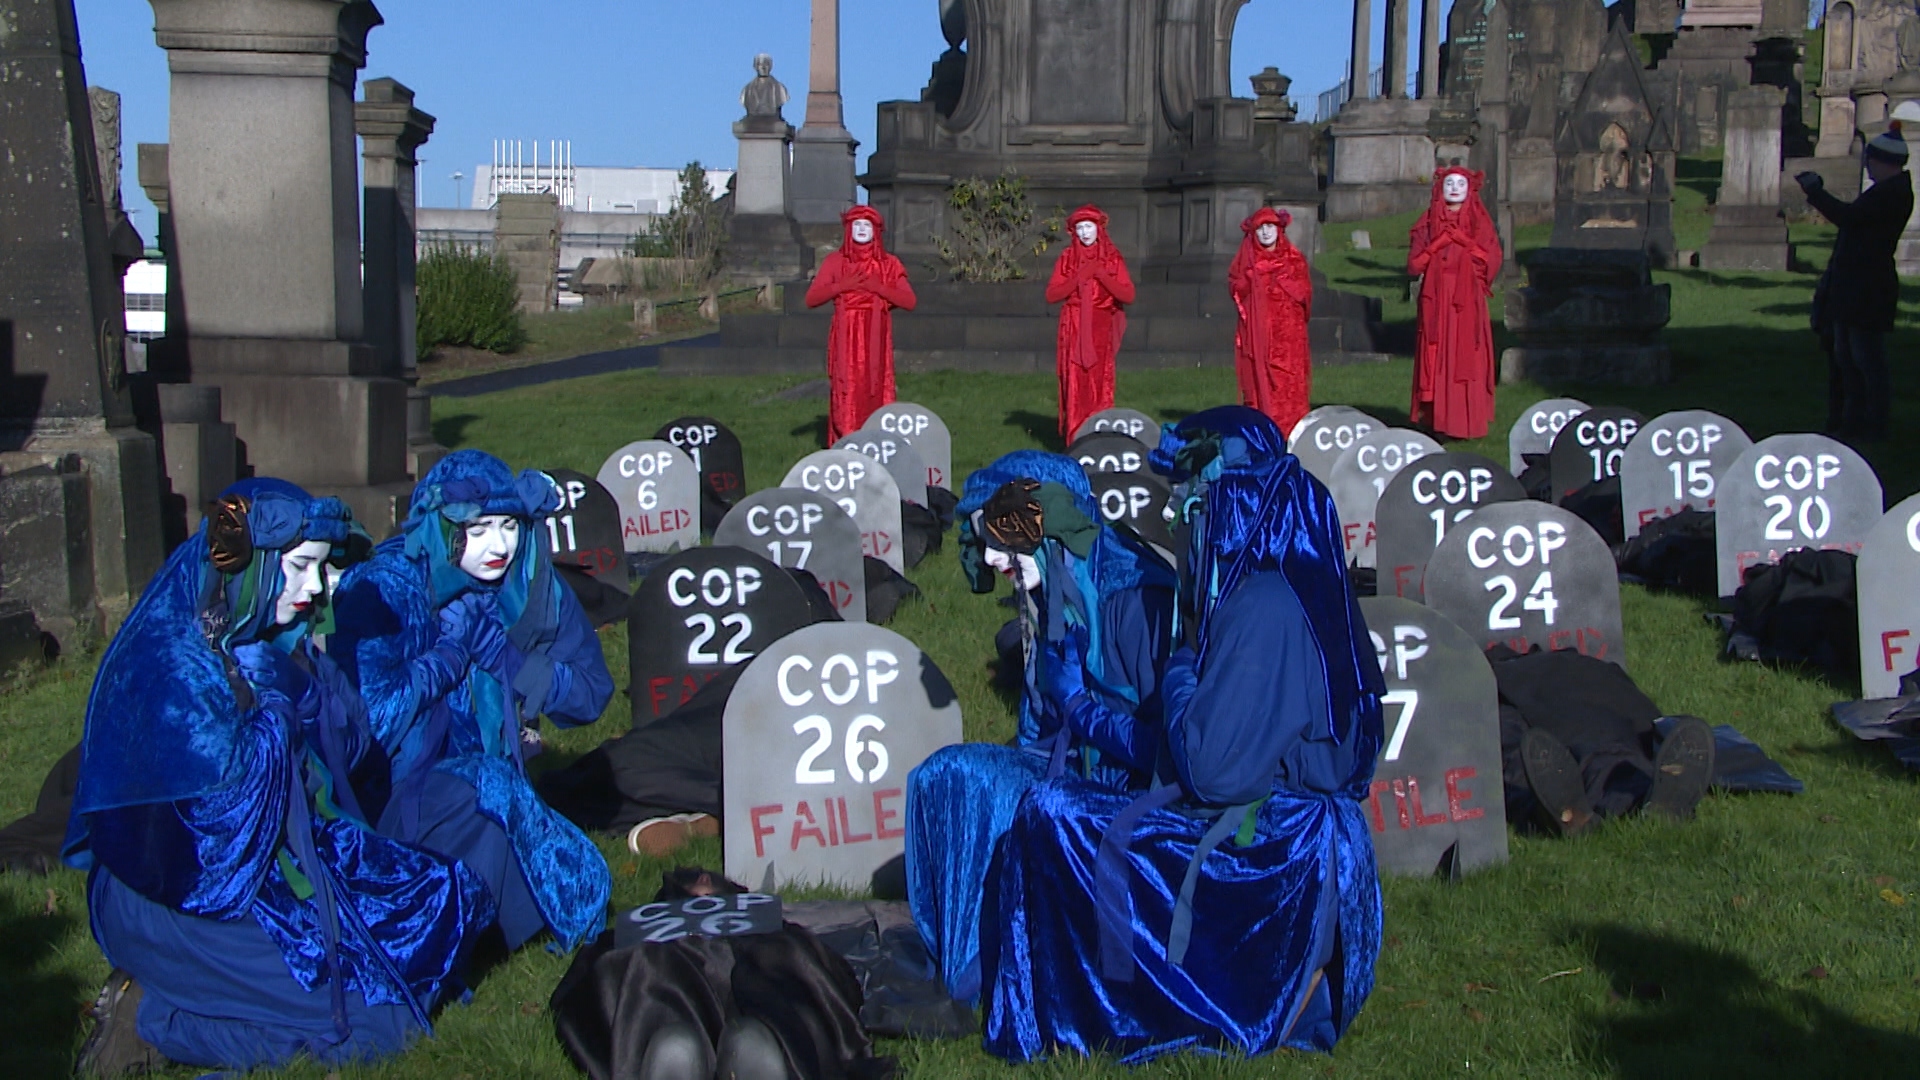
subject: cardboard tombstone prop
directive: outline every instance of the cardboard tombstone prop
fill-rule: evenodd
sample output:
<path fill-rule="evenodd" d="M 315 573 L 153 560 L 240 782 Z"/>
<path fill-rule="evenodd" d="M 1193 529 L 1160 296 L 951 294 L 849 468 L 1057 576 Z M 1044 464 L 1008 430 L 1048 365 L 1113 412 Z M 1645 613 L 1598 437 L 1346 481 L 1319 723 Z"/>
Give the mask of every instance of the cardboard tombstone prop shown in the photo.
<path fill-rule="evenodd" d="M 1859 556 L 1856 573 L 1858 588 L 1862 689 L 1865 700 L 1898 697 L 1901 677 L 1920 667 L 1920 570 L 1920 494 L 1902 501 L 1869 532 Z"/>
<path fill-rule="evenodd" d="M 1149 471 L 1149 448 L 1141 441 L 1120 433 L 1111 431 L 1092 434 L 1076 440 L 1065 453 L 1083 466 L 1089 477 L 1102 473 L 1140 473 Z"/>
<path fill-rule="evenodd" d="M 1315 410 L 1302 423 L 1297 438 L 1290 442 L 1290 449 L 1306 470 L 1324 483 L 1330 480 L 1333 468 L 1340 456 L 1368 433 L 1389 427 L 1375 418 L 1347 406 L 1330 406 Z"/>
<path fill-rule="evenodd" d="M 1171 560 L 1176 547 L 1170 530 L 1169 507 L 1172 497 L 1171 490 L 1165 479 L 1151 472 L 1134 473 L 1097 473 L 1089 477 L 1095 499 L 1106 524 L 1128 526 Z"/>
<path fill-rule="evenodd" d="M 677 446 L 689 455 L 701 480 L 701 530 L 704 535 L 711 535 L 728 510 L 747 494 L 743 452 L 739 438 L 719 421 L 706 417 L 683 417 L 663 426 L 653 437 Z"/>
<path fill-rule="evenodd" d="M 862 539 L 858 526 L 832 498 L 799 489 L 777 488 L 754 493 L 732 509 L 715 532 L 714 543 L 742 548 L 763 555 L 782 567 L 807 571 L 821 586 L 843 620 L 865 622 L 867 615 Z"/>
<path fill-rule="evenodd" d="M 918 451 L 927 468 L 927 486 L 953 490 L 952 467 L 952 441 L 949 428 L 937 414 L 923 406 L 905 402 L 895 402 L 880 409 L 869 418 L 864 427 L 904 438 Z"/>
<path fill-rule="evenodd" d="M 1575 417 L 1589 409 L 1585 403 L 1569 398 L 1557 398 L 1542 401 L 1532 406 L 1517 419 L 1509 433 L 1509 471 L 1517 477 L 1526 469 L 1525 455 L 1541 455 L 1548 454 L 1561 430 Z"/>
<path fill-rule="evenodd" d="M 1492 460 L 1471 453 L 1440 453 L 1427 456 L 1400 471 L 1387 486 L 1376 507 L 1378 595 L 1424 601 L 1424 578 L 1430 557 L 1448 533 L 1484 506 L 1527 498 L 1518 480 Z"/>
<path fill-rule="evenodd" d="M 1586 486 L 1618 475 L 1628 446 L 1645 422 L 1641 414 L 1631 409 L 1607 406 L 1588 410 L 1570 420 L 1555 438 L 1550 452 L 1549 469 L 1552 498 L 1556 503 Z"/>
<path fill-rule="evenodd" d="M 1726 598 L 1735 595 L 1747 569 L 1758 564 L 1776 562 L 1789 551 L 1810 547 L 1859 553 L 1869 532 L 1881 519 L 1884 506 L 1882 486 L 1871 466 L 1847 445 L 1821 435 L 1791 434 L 1770 437 L 1745 450 L 1718 483 L 1715 514 L 1719 596 Z"/>
<path fill-rule="evenodd" d="M 1434 609 L 1396 597 L 1362 597 L 1359 603 L 1388 688 L 1384 700 L 1385 737 L 1364 807 L 1381 869 L 1409 877 L 1461 873 L 1507 861 L 1507 827 L 1503 794 L 1498 689 L 1491 667 L 1477 641 Z"/>
<path fill-rule="evenodd" d="M 848 435 L 835 444 L 835 448 L 853 451 L 880 463 L 893 478 L 902 498 L 921 507 L 929 507 L 928 482 L 929 470 L 922 457 L 910 441 L 901 436 L 889 434 L 868 428 Z"/>
<path fill-rule="evenodd" d="M 811 607 L 799 583 L 764 556 L 736 547 L 699 547 L 673 555 L 654 566 L 635 591 L 628 612 L 633 726 L 639 728 L 665 717 L 692 698 L 702 686 L 726 669 L 750 660 L 778 640 L 812 621 Z"/>
<path fill-rule="evenodd" d="M 545 537 L 553 563 L 577 566 L 595 579 L 627 592 L 631 588 L 622 534 L 622 512 L 613 495 L 595 479 L 573 470 L 556 469 L 546 471 L 560 493 L 560 508 L 546 519 Z"/>
<path fill-rule="evenodd" d="M 1729 419 L 1703 409 L 1666 413 L 1643 425 L 1627 447 L 1620 471 L 1625 538 L 1632 539 L 1653 521 L 1688 510 L 1714 511 L 1720 478 L 1752 443 L 1745 431 Z"/>
<path fill-rule="evenodd" d="M 1326 482 L 1340 514 L 1346 559 L 1350 565 L 1369 569 L 1376 565 L 1376 507 L 1380 496 L 1398 472 L 1428 455 L 1440 453 L 1440 444 L 1425 434 L 1410 429 L 1376 428 L 1356 440 L 1336 461 Z"/>
<path fill-rule="evenodd" d="M 861 890 L 869 889 L 875 870 L 904 852 L 906 775 L 935 751 L 962 740 L 961 708 L 947 678 L 916 646 L 891 630 L 863 623 L 820 623 L 782 638 L 747 666 L 729 699 L 723 721 L 724 864 L 728 877 L 769 892 L 784 884 L 830 883 Z"/>
<path fill-rule="evenodd" d="M 808 491 L 831 499 L 852 517 L 861 534 L 863 555 L 883 560 L 898 573 L 904 573 L 904 539 L 899 488 L 885 468 L 872 459 L 849 450 L 827 449 L 808 455 L 792 467 L 780 486 Z"/>
<path fill-rule="evenodd" d="M 1550 651 L 1571 649 L 1625 667 L 1625 648 L 1616 568 L 1610 550 L 1588 523 L 1566 510 L 1534 499 L 1485 506 L 1448 533 L 1429 559 L 1425 580 L 1426 603 L 1453 621 L 1484 647 L 1504 643 L 1522 653 L 1535 645 Z"/>
<path fill-rule="evenodd" d="M 597 481 L 613 494 L 620 509 L 623 541 L 626 552 L 669 552 L 697 547 L 700 536 L 700 477 L 692 461 L 684 451 L 661 439 L 635 442 L 612 454 L 598 471 Z"/>
<path fill-rule="evenodd" d="M 1159 427 L 1146 413 L 1130 408 L 1116 407 L 1100 411 L 1087 418 L 1073 434 L 1073 441 L 1077 442 L 1090 435 L 1109 432 L 1125 435 L 1151 447 L 1158 444 Z"/>

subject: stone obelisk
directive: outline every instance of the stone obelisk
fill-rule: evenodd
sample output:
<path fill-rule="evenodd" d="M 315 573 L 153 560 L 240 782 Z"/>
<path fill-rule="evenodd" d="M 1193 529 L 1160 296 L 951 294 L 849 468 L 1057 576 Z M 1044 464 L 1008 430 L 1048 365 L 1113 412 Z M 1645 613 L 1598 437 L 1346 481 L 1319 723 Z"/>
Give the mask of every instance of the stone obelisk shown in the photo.
<path fill-rule="evenodd" d="M 812 18 L 809 85 L 804 123 L 793 139 L 791 193 L 794 219 L 802 226 L 834 226 L 829 240 L 837 242 L 839 217 L 855 203 L 855 154 L 858 144 L 845 127 L 839 75 L 840 57 L 839 0 L 812 0 Z"/>

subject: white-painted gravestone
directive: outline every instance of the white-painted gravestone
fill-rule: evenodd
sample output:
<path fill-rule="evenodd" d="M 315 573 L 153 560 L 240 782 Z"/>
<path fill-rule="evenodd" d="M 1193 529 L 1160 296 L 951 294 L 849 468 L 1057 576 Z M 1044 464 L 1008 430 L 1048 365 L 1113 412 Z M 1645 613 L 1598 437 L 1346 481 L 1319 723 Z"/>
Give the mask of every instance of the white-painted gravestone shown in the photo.
<path fill-rule="evenodd" d="M 1615 563 L 1606 544 L 1585 521 L 1563 508 L 1534 500 L 1487 505 L 1450 532 L 1430 558 L 1425 578 L 1426 603 L 1456 623 L 1483 646 L 1506 644 L 1522 652 L 1535 645 L 1553 651 L 1569 649 L 1625 667 L 1625 648 Z"/>
<path fill-rule="evenodd" d="M 598 472 L 597 481 L 614 495 L 620 509 L 623 540 L 626 552 L 668 552 L 695 547 L 699 544 L 701 483 L 697 467 L 684 451 L 663 440 L 646 440 L 630 444 L 609 457 Z"/>
<path fill-rule="evenodd" d="M 1093 433 L 1077 440 L 1068 448 L 1067 455 L 1080 463 L 1089 476 L 1099 473 L 1139 473 L 1149 471 L 1148 447 L 1138 440 L 1116 432 Z"/>
<path fill-rule="evenodd" d="M 1147 414 L 1130 408 L 1117 407 L 1101 411 L 1086 419 L 1073 434 L 1074 443 L 1091 434 L 1110 432 L 1126 435 L 1150 447 L 1156 447 L 1159 442 L 1159 427 Z"/>
<path fill-rule="evenodd" d="M 713 543 L 743 548 L 768 557 L 782 567 L 807 571 L 815 578 L 845 621 L 866 620 L 866 600 L 862 540 L 858 526 L 833 499 L 795 488 L 775 488 L 753 494 L 732 509 L 716 531 Z"/>
<path fill-rule="evenodd" d="M 1505 862 L 1508 858 L 1497 685 L 1490 665 L 1475 640 L 1434 609 L 1395 597 L 1362 597 L 1359 602 L 1388 689 L 1383 701 L 1386 738 L 1378 757 L 1365 808 L 1379 864 L 1384 870 L 1401 875 L 1432 876 L 1443 869 L 1464 872 Z"/>
<path fill-rule="evenodd" d="M 1901 677 L 1920 667 L 1920 556 L 1920 494 L 1902 501 L 1869 532 L 1857 563 L 1862 687 L 1865 699 L 1898 697 Z"/>
<path fill-rule="evenodd" d="M 1578 400 L 1569 398 L 1557 398 L 1539 402 L 1524 412 L 1516 421 L 1509 433 L 1509 471 L 1517 477 L 1526 467 L 1525 454 L 1549 454 L 1556 437 L 1570 419 L 1588 410 L 1588 406 Z"/>
<path fill-rule="evenodd" d="M 1423 581 L 1429 559 L 1446 534 L 1483 506 L 1527 498 L 1518 480 L 1492 460 L 1470 453 L 1431 454 L 1401 471 L 1391 480 L 1376 506 L 1378 594 L 1420 601 L 1424 598 Z"/>
<path fill-rule="evenodd" d="M 906 775 L 935 751 L 962 740 L 961 708 L 947 678 L 912 642 L 889 630 L 863 623 L 820 623 L 785 637 L 748 665 L 728 701 L 723 721 L 724 863 L 729 878 L 768 891 L 786 884 L 832 883 L 860 890 L 869 889 L 874 871 L 904 851 Z"/>
<path fill-rule="evenodd" d="M 1132 473 L 1097 473 L 1089 478 L 1103 518 L 1109 525 L 1128 525 L 1145 540 L 1170 555 L 1175 550 L 1167 513 L 1171 497 L 1170 487 L 1162 477 L 1150 472 Z"/>
<path fill-rule="evenodd" d="M 1749 566 L 1776 562 L 1789 551 L 1811 547 L 1859 552 L 1870 530 L 1880 521 L 1884 507 L 1882 486 L 1869 464 L 1847 445 L 1819 434 L 1773 435 L 1751 447 L 1736 460 L 1719 482 L 1716 510 L 1716 537 L 1719 595 L 1724 598 L 1735 595 Z"/>
<path fill-rule="evenodd" d="M 852 451 L 832 449 L 811 453 L 793 466 L 780 486 L 808 491 L 830 498 L 851 516 L 861 532 L 864 555 L 883 560 L 897 572 L 904 573 L 904 539 L 899 489 L 891 475 L 874 460 Z"/>
<path fill-rule="evenodd" d="M 927 478 L 930 472 L 918 450 L 904 437 L 870 429 L 864 429 L 848 435 L 835 444 L 835 448 L 853 451 L 880 463 L 893 478 L 902 498 L 923 508 L 929 504 Z"/>
<path fill-rule="evenodd" d="M 1552 500 L 1556 502 L 1588 485 L 1618 475 L 1628 446 L 1646 420 L 1639 413 L 1627 408 L 1606 406 L 1589 410 L 1570 420 L 1555 438 L 1550 452 L 1549 467 Z"/>
<path fill-rule="evenodd" d="M 1325 406 L 1315 410 L 1304 419 L 1289 447 L 1306 470 L 1324 483 L 1330 479 L 1332 469 L 1341 455 L 1361 438 L 1371 432 L 1389 426 L 1368 415 L 1348 406 Z"/>
<path fill-rule="evenodd" d="M 555 563 L 577 566 L 595 579 L 616 586 L 623 592 L 629 591 L 630 581 L 623 540 L 620 508 L 611 493 L 593 478 L 571 470 L 558 469 L 546 471 L 560 495 L 560 507 L 546 519 L 546 538 L 550 557 Z"/>
<path fill-rule="evenodd" d="M 1378 428 L 1357 439 L 1335 463 L 1326 482 L 1340 515 L 1346 558 L 1350 566 L 1375 567 L 1377 529 L 1375 511 L 1380 496 L 1392 479 L 1403 469 L 1426 456 L 1440 452 L 1440 445 L 1428 435 L 1409 429 Z"/>
<path fill-rule="evenodd" d="M 927 485 L 953 490 L 952 467 L 952 441 L 949 428 L 939 416 L 923 406 L 905 402 L 896 402 L 880 409 L 869 418 L 864 427 L 907 439 L 920 454 L 927 467 Z"/>
<path fill-rule="evenodd" d="M 1643 425 L 1628 446 L 1620 470 L 1625 537 L 1632 539 L 1650 522 L 1688 510 L 1714 511 L 1720 478 L 1753 442 L 1740 426 L 1720 415 L 1700 409 L 1666 413 Z"/>

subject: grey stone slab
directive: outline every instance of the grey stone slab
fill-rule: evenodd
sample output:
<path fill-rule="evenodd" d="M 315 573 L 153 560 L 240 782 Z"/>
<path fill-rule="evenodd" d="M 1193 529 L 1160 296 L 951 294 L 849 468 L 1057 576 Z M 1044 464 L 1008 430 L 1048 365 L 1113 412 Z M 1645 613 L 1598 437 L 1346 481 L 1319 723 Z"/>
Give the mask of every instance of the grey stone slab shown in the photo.
<path fill-rule="evenodd" d="M 1881 699 L 1899 696 L 1901 678 L 1920 667 L 1920 494 L 1901 502 L 1870 530 L 1860 552 L 1857 568 L 1862 694 L 1864 699 Z"/>
<path fill-rule="evenodd" d="M 614 495 L 620 509 L 623 541 L 627 552 L 672 552 L 698 546 L 700 538 L 700 478 L 698 470 L 684 451 L 668 442 L 656 439 L 633 442 L 609 456 L 595 478 Z"/>
<path fill-rule="evenodd" d="M 1078 442 L 1089 435 L 1104 432 L 1112 432 L 1125 435 L 1151 448 L 1159 444 L 1159 425 L 1146 413 L 1126 407 L 1114 407 L 1097 413 L 1087 419 L 1074 434 L 1074 441 Z"/>
<path fill-rule="evenodd" d="M 1688 509 L 1713 511 L 1720 479 L 1753 442 L 1739 425 L 1724 417 L 1703 409 L 1666 413 L 1643 425 L 1627 447 L 1620 470 L 1625 537 L 1632 539 L 1650 522 Z"/>
<path fill-rule="evenodd" d="M 1517 477 L 1525 468 L 1524 454 L 1549 454 L 1554 440 L 1568 421 L 1589 409 L 1586 404 L 1574 398 L 1552 398 L 1537 403 L 1529 408 L 1516 420 L 1509 433 L 1509 470 Z"/>
<path fill-rule="evenodd" d="M 880 463 L 891 474 L 905 501 L 924 507 L 928 505 L 928 469 L 923 457 L 906 437 L 871 429 L 864 429 L 848 435 L 835 444 L 835 448 L 851 450 Z"/>
<path fill-rule="evenodd" d="M 863 426 L 890 435 L 902 437 L 912 444 L 926 464 L 928 486 L 953 490 L 951 433 L 943 420 L 930 409 L 910 402 L 895 402 L 878 409 Z"/>
<path fill-rule="evenodd" d="M 1176 546 L 1170 529 L 1171 489 L 1164 479 L 1152 472 L 1096 473 L 1089 477 L 1103 519 L 1110 525 L 1125 525 L 1167 555 L 1171 563 Z"/>
<path fill-rule="evenodd" d="M 1588 485 L 1618 475 L 1628 446 L 1646 421 L 1636 410 L 1612 406 L 1602 406 L 1582 413 L 1567 424 L 1556 437 L 1550 453 L 1549 466 L 1552 499 L 1556 502 Z"/>
<path fill-rule="evenodd" d="M 831 499 L 852 517 L 861 532 L 864 555 L 886 561 L 896 572 L 904 573 L 904 538 L 899 487 L 883 465 L 851 450 L 827 449 L 806 456 L 791 468 L 780 486 L 805 490 Z"/>
<path fill-rule="evenodd" d="M 1141 441 L 1113 431 L 1092 433 L 1076 440 L 1066 451 L 1067 455 L 1080 463 L 1090 477 L 1100 473 L 1120 473 L 1135 474 L 1149 471 L 1149 448 Z"/>
<path fill-rule="evenodd" d="M 1748 448 L 1719 480 L 1715 512 L 1719 596 L 1733 597 L 1749 567 L 1778 561 L 1787 552 L 1810 547 L 1858 552 L 1883 515 L 1884 496 L 1881 484 L 1870 464 L 1847 445 L 1818 434 L 1774 435 Z"/>
<path fill-rule="evenodd" d="M 1379 428 L 1360 437 L 1336 459 L 1327 482 L 1340 515 L 1346 558 L 1350 565 L 1365 568 L 1375 567 L 1377 533 L 1376 508 L 1380 496 L 1398 473 L 1429 455 L 1442 452 L 1438 443 L 1429 436 L 1409 429 Z"/>
<path fill-rule="evenodd" d="M 1449 533 L 1483 506 L 1524 499 L 1527 495 L 1516 479 L 1490 460 L 1474 454 L 1453 452 L 1431 454 L 1399 472 L 1382 493 L 1374 512 L 1378 530 L 1377 541 L 1378 595 L 1423 601 L 1425 572 L 1433 552 Z"/>
<path fill-rule="evenodd" d="M 1626 654 L 1615 565 L 1609 547 L 1587 523 L 1565 509 L 1533 499 L 1485 506 L 1448 534 L 1429 560 L 1424 583 L 1427 604 L 1456 623 L 1484 647 L 1504 643 L 1523 653 L 1534 645 L 1551 651 L 1569 649 L 1626 667 Z"/>
<path fill-rule="evenodd" d="M 714 545 L 728 545 L 765 554 L 778 565 L 811 573 L 844 620 L 865 622 L 867 615 L 862 538 L 858 527 L 837 502 L 823 495 L 792 488 L 772 488 L 751 495 L 730 510 L 714 533 Z"/>
<path fill-rule="evenodd" d="M 1333 467 L 1343 453 L 1364 436 L 1388 426 L 1370 416 L 1348 406 L 1324 406 L 1309 413 L 1290 440 L 1289 449 L 1300 460 L 1303 467 L 1324 483 L 1330 480 Z"/>

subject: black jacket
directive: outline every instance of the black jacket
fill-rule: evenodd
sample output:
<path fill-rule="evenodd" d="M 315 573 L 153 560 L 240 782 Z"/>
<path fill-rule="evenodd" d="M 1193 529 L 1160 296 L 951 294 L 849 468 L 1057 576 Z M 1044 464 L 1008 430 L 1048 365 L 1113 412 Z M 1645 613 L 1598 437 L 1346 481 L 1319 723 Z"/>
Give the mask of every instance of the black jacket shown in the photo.
<path fill-rule="evenodd" d="M 1842 202 L 1823 188 L 1807 194 L 1808 202 L 1839 229 L 1829 266 L 1825 313 L 1829 321 L 1858 328 L 1886 332 L 1893 330 L 1900 287 L 1895 267 L 1896 247 L 1913 211 L 1914 198 L 1910 174 L 1904 171 L 1871 187 L 1852 203 Z"/>

